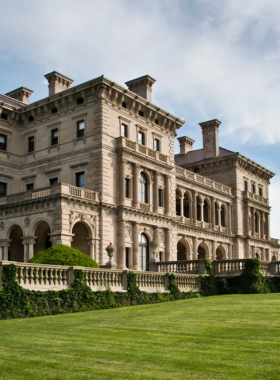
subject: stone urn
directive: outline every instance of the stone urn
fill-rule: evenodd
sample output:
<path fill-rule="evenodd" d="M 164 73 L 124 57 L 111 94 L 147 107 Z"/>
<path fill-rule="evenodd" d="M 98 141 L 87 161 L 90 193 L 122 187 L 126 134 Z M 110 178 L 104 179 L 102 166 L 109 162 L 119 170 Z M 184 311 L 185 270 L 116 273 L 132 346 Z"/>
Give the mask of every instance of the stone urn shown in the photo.
<path fill-rule="evenodd" d="M 150 262 L 158 262 L 160 261 L 158 257 L 158 255 L 159 243 L 154 239 L 149 245 L 149 249 L 152 256 L 150 260 Z"/>
<path fill-rule="evenodd" d="M 109 257 L 109 261 L 106 263 L 106 267 L 110 269 L 116 268 L 116 264 L 113 258 L 114 254 L 115 248 L 112 244 L 111 241 L 110 243 L 106 248 L 107 253 Z"/>

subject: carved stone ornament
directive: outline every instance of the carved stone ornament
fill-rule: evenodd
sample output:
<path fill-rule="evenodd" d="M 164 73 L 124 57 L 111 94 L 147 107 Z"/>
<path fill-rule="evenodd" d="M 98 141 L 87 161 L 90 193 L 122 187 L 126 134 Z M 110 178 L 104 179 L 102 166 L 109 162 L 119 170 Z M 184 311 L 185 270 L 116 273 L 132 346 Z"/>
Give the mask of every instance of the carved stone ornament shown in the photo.
<path fill-rule="evenodd" d="M 24 223 L 25 227 L 28 227 L 30 224 L 30 219 L 29 218 L 25 218 Z"/>
<path fill-rule="evenodd" d="M 5 227 L 5 223 L 3 222 L 1 222 L 0 225 L 0 230 L 2 230 L 3 231 Z"/>
<path fill-rule="evenodd" d="M 131 232 L 130 228 L 126 228 L 125 231 L 125 235 L 126 237 L 130 237 L 131 233 Z"/>

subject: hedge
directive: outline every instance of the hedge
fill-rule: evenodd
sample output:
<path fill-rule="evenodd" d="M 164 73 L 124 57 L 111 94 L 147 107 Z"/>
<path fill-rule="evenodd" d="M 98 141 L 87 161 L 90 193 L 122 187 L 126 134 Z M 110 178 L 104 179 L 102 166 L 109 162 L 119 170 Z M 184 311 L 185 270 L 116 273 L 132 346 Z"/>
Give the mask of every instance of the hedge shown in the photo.
<path fill-rule="evenodd" d="M 147 304 L 171 301 L 179 299 L 185 299 L 199 297 L 199 294 L 191 292 L 180 292 L 175 283 L 175 274 L 169 274 L 169 283 L 170 293 L 148 293 L 140 290 L 136 285 L 136 275 L 133 271 L 128 273 L 128 292 L 114 292 L 108 287 L 106 291 L 101 291 L 93 292 L 84 282 L 84 272 L 79 269 L 74 270 L 74 282 L 71 288 L 65 290 L 53 291 L 31 291 L 23 288 L 17 283 L 16 278 L 17 267 L 13 264 L 3 266 L 2 279 L 2 288 L 0 288 L 0 319 L 24 318 L 84 311 L 92 310 L 113 308 L 136 305 Z"/>
<path fill-rule="evenodd" d="M 52 247 L 40 252 L 35 255 L 28 261 L 29 263 L 50 264 L 55 265 L 78 266 L 99 268 L 98 264 L 88 256 L 80 251 L 66 245 L 56 245 Z"/>

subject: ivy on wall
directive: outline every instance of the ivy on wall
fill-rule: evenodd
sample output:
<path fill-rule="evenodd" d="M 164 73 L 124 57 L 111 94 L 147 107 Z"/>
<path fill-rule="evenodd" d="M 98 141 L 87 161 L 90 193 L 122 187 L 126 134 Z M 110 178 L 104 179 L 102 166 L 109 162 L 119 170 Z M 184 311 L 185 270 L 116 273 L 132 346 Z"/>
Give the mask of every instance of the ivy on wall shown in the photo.
<path fill-rule="evenodd" d="M 74 270 L 74 282 L 70 289 L 55 291 L 32 291 L 22 288 L 16 281 L 17 267 L 13 264 L 3 266 L 2 279 L 2 286 L 0 289 L 0 319 L 23 318 L 76 312 L 92 310 L 113 308 L 136 305 L 164 302 L 180 299 L 194 298 L 199 296 L 199 294 L 188 292 L 174 292 L 171 284 L 170 293 L 148 293 L 140 290 L 136 285 L 136 274 L 133 272 L 128 272 L 128 292 L 114 292 L 108 287 L 106 291 L 93 291 L 84 283 L 84 272 L 79 269 Z M 172 275 L 168 275 L 171 279 L 170 284 L 172 283 Z"/>

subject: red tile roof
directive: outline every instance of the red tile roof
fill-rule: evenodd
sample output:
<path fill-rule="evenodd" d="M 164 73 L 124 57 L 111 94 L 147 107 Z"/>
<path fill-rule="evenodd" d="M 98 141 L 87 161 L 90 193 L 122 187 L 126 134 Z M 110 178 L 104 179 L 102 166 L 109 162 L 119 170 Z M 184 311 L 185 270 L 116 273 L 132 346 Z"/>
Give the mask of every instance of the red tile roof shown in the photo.
<path fill-rule="evenodd" d="M 179 154 L 175 155 L 175 164 L 178 166 L 183 166 L 204 160 L 203 153 L 203 149 L 197 149 L 199 150 L 194 150 L 189 152 L 186 154 Z M 235 152 L 219 147 L 219 154 L 216 158 L 228 156 L 234 154 Z"/>

